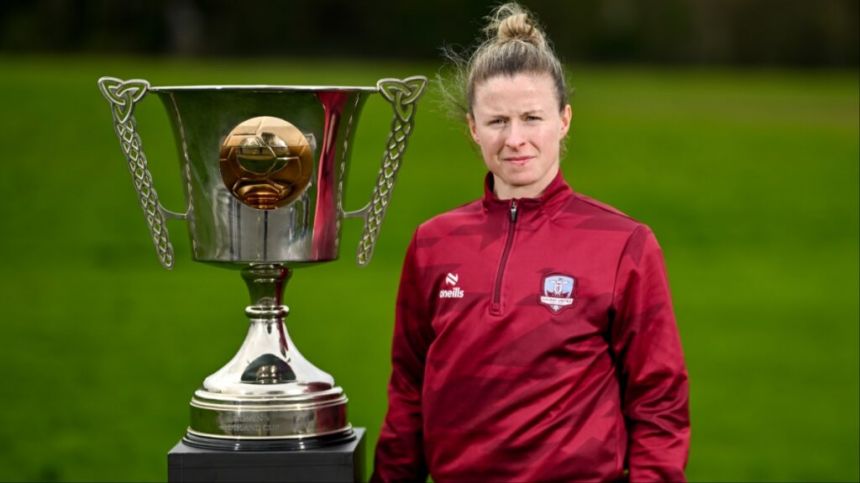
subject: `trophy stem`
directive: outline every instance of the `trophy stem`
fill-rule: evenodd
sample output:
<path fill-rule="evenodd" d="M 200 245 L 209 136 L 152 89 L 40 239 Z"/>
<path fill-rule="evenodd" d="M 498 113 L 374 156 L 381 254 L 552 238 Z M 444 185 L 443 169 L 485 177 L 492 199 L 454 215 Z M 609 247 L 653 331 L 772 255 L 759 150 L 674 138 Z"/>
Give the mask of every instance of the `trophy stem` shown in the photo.
<path fill-rule="evenodd" d="M 282 305 L 283 293 L 286 285 L 292 274 L 291 270 L 281 265 L 251 265 L 242 269 L 241 274 L 248 288 L 251 304 L 246 309 L 246 313 L 251 320 L 262 319 L 284 319 L 289 312 L 288 307 Z"/>
<path fill-rule="evenodd" d="M 241 379 L 244 383 L 261 384 L 274 384 L 296 382 L 296 375 L 290 365 L 291 353 L 291 344 L 284 321 L 289 312 L 289 307 L 282 305 L 283 291 L 293 272 L 282 265 L 270 264 L 255 265 L 242 268 L 241 273 L 249 292 L 251 303 L 245 310 L 251 324 L 248 335 L 259 334 L 264 339 L 270 339 L 269 347 L 277 346 L 277 350 L 262 355 L 249 364 L 243 372 Z M 298 353 L 293 346 L 292 351 Z"/>

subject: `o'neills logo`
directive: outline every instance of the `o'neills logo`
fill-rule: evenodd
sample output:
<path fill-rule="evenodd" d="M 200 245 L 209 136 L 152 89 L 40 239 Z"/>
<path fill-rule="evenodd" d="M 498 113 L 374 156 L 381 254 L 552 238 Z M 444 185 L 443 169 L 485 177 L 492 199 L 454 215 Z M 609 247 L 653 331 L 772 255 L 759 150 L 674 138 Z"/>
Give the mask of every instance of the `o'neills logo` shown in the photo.
<path fill-rule="evenodd" d="M 455 287 L 455 288 L 448 290 L 443 289 L 439 291 L 439 298 L 464 298 L 464 292 L 460 287 Z"/>
<path fill-rule="evenodd" d="M 464 298 L 464 292 L 461 288 L 456 286 L 459 280 L 459 275 L 454 273 L 448 273 L 446 276 L 445 283 L 450 286 L 453 286 L 453 288 L 447 289 L 441 289 L 439 292 L 439 298 Z"/>

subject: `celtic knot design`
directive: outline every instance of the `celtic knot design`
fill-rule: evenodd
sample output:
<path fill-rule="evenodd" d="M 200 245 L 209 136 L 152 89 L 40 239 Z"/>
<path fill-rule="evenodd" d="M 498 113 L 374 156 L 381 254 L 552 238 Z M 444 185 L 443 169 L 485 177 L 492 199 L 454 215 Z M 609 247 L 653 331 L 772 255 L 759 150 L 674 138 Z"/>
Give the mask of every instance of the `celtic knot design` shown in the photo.
<path fill-rule="evenodd" d="M 377 84 L 380 93 L 393 107 L 393 118 L 381 166 L 371 200 L 367 208 L 364 230 L 360 239 L 357 254 L 357 263 L 363 267 L 370 262 L 385 213 L 389 204 L 397 174 L 402 162 L 402 157 L 413 128 L 417 101 L 423 93 L 427 83 L 426 77 L 418 76 L 402 80 L 394 79 L 381 79 Z"/>
<path fill-rule="evenodd" d="M 134 80 L 124 81 L 110 77 L 103 77 L 97 82 L 101 91 L 110 104 L 116 133 L 127 161 L 129 170 L 156 249 L 161 263 L 167 269 L 172 269 L 174 262 L 174 254 L 166 224 L 164 213 L 159 202 L 139 136 L 136 130 L 136 121 L 133 114 L 135 104 L 145 95 L 149 88 L 149 83 L 143 80 Z"/>

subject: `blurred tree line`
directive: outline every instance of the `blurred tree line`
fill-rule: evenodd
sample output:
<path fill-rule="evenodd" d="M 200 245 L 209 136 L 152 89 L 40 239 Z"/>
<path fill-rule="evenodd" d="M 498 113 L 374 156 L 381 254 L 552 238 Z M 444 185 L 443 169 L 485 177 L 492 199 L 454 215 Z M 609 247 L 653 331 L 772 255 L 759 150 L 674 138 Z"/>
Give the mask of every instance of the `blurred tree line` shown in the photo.
<path fill-rule="evenodd" d="M 382 57 L 408 59 L 438 58 L 441 45 L 471 46 L 486 14 L 496 2 L 460 0 L 283 0 L 3 0 L 0 4 L 0 53 L 67 52 L 196 56 Z M 859 0 L 522 0 L 542 20 L 563 59 L 602 62 L 749 64 L 805 66 L 856 66 L 858 62 L 858 10 Z"/>

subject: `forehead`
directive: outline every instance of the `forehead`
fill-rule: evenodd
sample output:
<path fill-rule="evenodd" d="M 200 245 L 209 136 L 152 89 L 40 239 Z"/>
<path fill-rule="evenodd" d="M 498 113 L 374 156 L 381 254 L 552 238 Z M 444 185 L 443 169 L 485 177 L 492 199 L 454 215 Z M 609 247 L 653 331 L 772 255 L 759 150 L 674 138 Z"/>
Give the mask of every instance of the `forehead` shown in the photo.
<path fill-rule="evenodd" d="M 557 96 L 554 83 L 550 75 L 545 73 L 518 73 L 512 76 L 506 75 L 500 75 L 492 77 L 480 83 L 475 85 L 473 110 L 478 111 L 518 111 L 544 109 L 550 109 L 557 106 Z"/>

